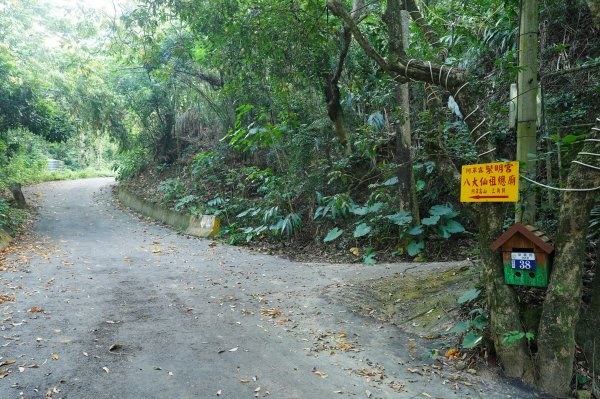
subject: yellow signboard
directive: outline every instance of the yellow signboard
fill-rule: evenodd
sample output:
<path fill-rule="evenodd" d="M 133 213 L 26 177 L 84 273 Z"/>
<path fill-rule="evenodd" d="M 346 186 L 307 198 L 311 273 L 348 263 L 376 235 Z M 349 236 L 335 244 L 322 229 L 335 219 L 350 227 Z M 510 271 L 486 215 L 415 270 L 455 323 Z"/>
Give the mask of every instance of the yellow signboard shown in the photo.
<path fill-rule="evenodd" d="M 519 182 L 519 164 L 517 160 L 513 162 L 506 162 L 482 164 L 466 165 L 462 166 L 460 202 L 517 202 L 519 192 L 518 188 Z"/>

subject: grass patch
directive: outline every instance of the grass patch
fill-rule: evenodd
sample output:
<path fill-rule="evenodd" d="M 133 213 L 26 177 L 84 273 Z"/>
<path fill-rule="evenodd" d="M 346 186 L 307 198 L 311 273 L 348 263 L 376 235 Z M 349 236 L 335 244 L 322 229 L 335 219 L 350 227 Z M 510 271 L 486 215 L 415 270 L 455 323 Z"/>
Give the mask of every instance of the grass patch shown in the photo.
<path fill-rule="evenodd" d="M 100 177 L 113 177 L 116 175 L 114 171 L 106 168 L 101 169 L 91 168 L 92 167 L 76 171 L 70 170 L 56 171 L 48 173 L 48 172 L 41 174 L 36 182 L 52 181 L 67 180 L 72 180 L 89 178 Z"/>

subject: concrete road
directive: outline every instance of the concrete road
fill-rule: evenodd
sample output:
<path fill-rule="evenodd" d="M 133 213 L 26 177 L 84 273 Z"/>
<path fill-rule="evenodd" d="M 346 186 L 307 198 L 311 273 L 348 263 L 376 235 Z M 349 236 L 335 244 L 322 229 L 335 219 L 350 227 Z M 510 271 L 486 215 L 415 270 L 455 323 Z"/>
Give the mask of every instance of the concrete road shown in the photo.
<path fill-rule="evenodd" d="M 116 207 L 111 196 L 111 178 L 40 184 L 26 189 L 28 197 L 39 205 L 39 218 L 31 238 L 23 241 L 4 263 L 0 278 L 0 293 L 10 299 L 0 305 L 0 364 L 0 398 L 50 398 L 89 399 L 112 398 L 346 398 L 534 398 L 538 394 L 500 378 L 483 378 L 457 372 L 430 357 L 431 343 L 352 312 L 335 301 L 335 294 L 322 294 L 355 281 L 397 273 L 415 264 L 378 265 L 370 268 L 360 265 L 324 265 L 295 263 L 200 239 L 185 237 Z"/>

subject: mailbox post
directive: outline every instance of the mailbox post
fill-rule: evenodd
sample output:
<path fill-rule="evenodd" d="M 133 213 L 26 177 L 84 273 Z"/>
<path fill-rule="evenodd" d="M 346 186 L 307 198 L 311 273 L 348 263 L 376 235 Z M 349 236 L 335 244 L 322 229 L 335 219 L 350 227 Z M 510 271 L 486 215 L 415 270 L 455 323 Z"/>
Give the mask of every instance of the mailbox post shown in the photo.
<path fill-rule="evenodd" d="M 507 284 L 537 287 L 547 287 L 548 283 L 551 266 L 551 255 L 554 249 L 549 238 L 545 233 L 534 226 L 527 225 L 527 226 L 517 223 L 498 238 L 490 247 L 493 251 L 501 249 L 502 253 L 505 281 Z"/>

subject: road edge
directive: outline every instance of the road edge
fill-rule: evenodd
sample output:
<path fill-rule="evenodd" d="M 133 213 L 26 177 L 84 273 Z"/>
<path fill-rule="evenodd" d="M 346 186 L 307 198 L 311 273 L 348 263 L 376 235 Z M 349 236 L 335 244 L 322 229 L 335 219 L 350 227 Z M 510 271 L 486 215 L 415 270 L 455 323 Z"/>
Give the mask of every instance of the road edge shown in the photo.
<path fill-rule="evenodd" d="M 218 219 L 213 216 L 205 215 L 200 218 L 175 211 L 149 201 L 127 189 L 119 185 L 117 188 L 117 196 L 119 201 L 125 206 L 145 216 L 158 221 L 186 234 L 203 238 L 212 238 L 219 232 L 219 224 Z"/>

